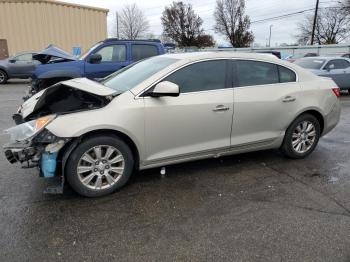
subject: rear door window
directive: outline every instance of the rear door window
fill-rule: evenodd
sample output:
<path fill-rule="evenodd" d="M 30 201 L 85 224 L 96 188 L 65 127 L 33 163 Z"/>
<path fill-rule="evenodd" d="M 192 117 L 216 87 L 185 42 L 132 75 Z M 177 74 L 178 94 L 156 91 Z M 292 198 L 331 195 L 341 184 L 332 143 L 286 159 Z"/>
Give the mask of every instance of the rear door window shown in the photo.
<path fill-rule="evenodd" d="M 240 87 L 245 86 L 249 86 L 262 85 L 279 83 L 279 76 L 278 69 L 277 65 L 270 63 L 257 61 L 243 60 L 237 60 L 236 63 L 237 81 L 237 85 Z"/>
<path fill-rule="evenodd" d="M 158 55 L 158 51 L 157 46 L 153 45 L 137 44 L 133 44 L 132 47 L 132 57 L 134 62 L 137 61 L 150 57 Z"/>

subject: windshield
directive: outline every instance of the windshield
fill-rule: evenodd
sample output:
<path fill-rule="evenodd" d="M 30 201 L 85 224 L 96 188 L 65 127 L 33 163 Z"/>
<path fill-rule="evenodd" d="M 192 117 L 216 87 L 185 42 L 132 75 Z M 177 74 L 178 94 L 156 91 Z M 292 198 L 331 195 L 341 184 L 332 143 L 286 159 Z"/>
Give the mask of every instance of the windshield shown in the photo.
<path fill-rule="evenodd" d="M 159 57 L 153 57 L 133 64 L 116 72 L 105 79 L 101 81 L 102 84 L 108 87 L 116 90 L 120 92 L 124 92 L 134 87 L 161 70 L 178 61 L 178 59 L 171 58 L 167 57 L 157 56 Z"/>
<path fill-rule="evenodd" d="M 93 46 L 86 52 L 82 55 L 80 56 L 79 60 L 84 60 L 91 52 L 92 51 L 96 48 L 101 44 L 103 43 L 101 42 L 99 42 Z"/>
<path fill-rule="evenodd" d="M 325 59 L 300 59 L 302 60 L 298 60 L 294 63 L 304 68 L 311 69 L 321 69 L 322 65 L 325 63 Z"/>

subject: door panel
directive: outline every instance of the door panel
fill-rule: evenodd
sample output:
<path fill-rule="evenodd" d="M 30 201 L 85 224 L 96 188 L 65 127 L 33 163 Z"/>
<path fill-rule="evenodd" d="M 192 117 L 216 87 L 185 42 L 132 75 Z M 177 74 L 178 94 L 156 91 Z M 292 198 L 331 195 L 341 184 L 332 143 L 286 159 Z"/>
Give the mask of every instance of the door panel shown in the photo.
<path fill-rule="evenodd" d="M 235 82 L 236 87 L 234 90 L 234 111 L 232 128 L 231 143 L 233 147 L 235 146 L 253 143 L 257 143 L 269 140 L 273 140 L 281 136 L 286 128 L 287 128 L 298 112 L 301 88 L 296 81 L 295 73 L 284 67 L 279 67 L 276 65 L 262 62 L 252 61 L 239 68 L 241 61 L 236 61 L 233 67 L 236 73 Z M 245 83 L 251 84 L 248 86 L 244 86 Z M 239 79 L 244 80 L 239 83 Z M 286 83 L 279 83 L 280 81 Z"/>
<path fill-rule="evenodd" d="M 237 145 L 257 142 L 277 138 L 288 126 L 294 118 L 298 110 L 298 101 L 300 94 L 300 87 L 298 83 L 283 83 L 281 84 L 274 84 L 263 86 L 255 86 L 236 88 L 234 90 L 234 112 L 231 142 L 233 146 Z"/>
<path fill-rule="evenodd" d="M 14 63 L 8 62 L 8 70 L 11 77 L 30 77 L 35 68 L 36 64 L 35 64 L 31 53 L 27 53 L 29 54 L 22 54 L 17 56 L 12 59 L 16 61 Z"/>
<path fill-rule="evenodd" d="M 343 59 L 333 59 L 335 60 L 331 60 L 324 66 L 322 76 L 328 77 L 332 78 L 339 88 L 346 88 L 350 87 L 350 64 L 347 60 Z M 327 70 L 331 65 L 335 68 L 329 69 Z"/>
<path fill-rule="evenodd" d="M 328 77 L 332 78 L 335 83 L 336 83 L 338 87 L 343 88 L 347 87 L 348 86 L 346 76 L 347 76 L 346 71 L 345 69 L 334 69 L 332 70 L 328 71 L 330 72 L 325 71 L 321 76 Z M 349 74 L 348 75 L 349 77 Z"/>
<path fill-rule="evenodd" d="M 216 149 L 229 148 L 233 109 L 233 89 L 225 89 L 223 90 L 218 90 L 180 94 L 180 97 L 175 97 L 145 98 L 145 136 L 147 148 L 147 154 L 146 161 L 152 161 L 174 157 L 204 151 Z"/>
<path fill-rule="evenodd" d="M 103 78 L 128 65 L 129 64 L 128 59 L 128 46 L 124 44 L 113 44 L 101 47 L 91 53 L 92 55 L 97 53 L 101 55 L 102 59 L 100 63 L 96 64 L 90 64 L 87 57 L 85 64 L 85 76 L 90 79 L 96 79 Z"/>

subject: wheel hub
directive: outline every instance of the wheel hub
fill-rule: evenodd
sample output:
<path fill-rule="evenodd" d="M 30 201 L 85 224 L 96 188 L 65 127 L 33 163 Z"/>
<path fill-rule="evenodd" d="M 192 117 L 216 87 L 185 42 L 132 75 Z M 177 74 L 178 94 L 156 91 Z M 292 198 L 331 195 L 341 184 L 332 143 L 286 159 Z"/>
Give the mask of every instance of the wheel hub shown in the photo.
<path fill-rule="evenodd" d="M 316 129 L 313 123 L 309 121 L 302 121 L 304 122 L 299 123 L 294 131 L 292 135 L 292 144 L 293 148 L 296 152 L 301 154 L 306 152 L 311 149 L 315 141 L 316 137 Z"/>
<path fill-rule="evenodd" d="M 96 146 L 90 149 L 83 154 L 78 162 L 77 173 L 80 181 L 87 187 L 97 190 L 109 188 L 117 182 L 123 174 L 125 162 L 123 156 L 119 150 L 111 146 L 107 145 L 102 145 L 100 146 Z"/>

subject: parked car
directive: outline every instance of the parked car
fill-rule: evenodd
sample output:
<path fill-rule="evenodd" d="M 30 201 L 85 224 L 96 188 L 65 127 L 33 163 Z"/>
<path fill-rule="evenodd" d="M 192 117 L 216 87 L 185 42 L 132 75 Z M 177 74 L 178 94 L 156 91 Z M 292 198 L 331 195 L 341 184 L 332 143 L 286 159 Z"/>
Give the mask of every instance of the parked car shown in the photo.
<path fill-rule="evenodd" d="M 350 58 L 350 53 L 334 53 L 330 54 L 326 54 L 322 56 L 331 57 L 339 57 Z"/>
<path fill-rule="evenodd" d="M 23 52 L 2 60 L 0 60 L 0 84 L 5 84 L 8 80 L 12 78 L 16 78 L 25 79 L 31 77 L 36 66 L 41 63 L 32 59 L 32 57 L 37 53 L 31 52 Z"/>
<path fill-rule="evenodd" d="M 312 72 L 317 75 L 332 78 L 333 80 L 341 90 L 348 90 L 350 94 L 350 59 L 341 57 L 319 57 L 315 58 L 304 58 L 297 61 L 294 63 L 311 71 Z"/>
<path fill-rule="evenodd" d="M 18 110 L 18 117 L 25 122 L 7 130 L 11 137 L 11 143 L 5 146 L 5 154 L 10 163 L 20 162 L 32 166 L 38 166 L 43 177 L 64 177 L 79 194 L 90 197 L 106 195 L 125 185 L 134 170 L 159 167 L 182 162 L 259 150 L 278 148 L 288 157 L 296 159 L 306 157 L 314 150 L 320 137 L 331 131 L 338 123 L 340 114 L 339 89 L 331 79 L 321 78 L 295 65 L 268 55 L 230 52 L 198 52 L 194 53 L 168 54 L 147 59 L 116 72 L 99 83 L 85 78 L 64 81 L 37 94 L 24 103 Z"/>
<path fill-rule="evenodd" d="M 306 57 L 315 57 L 319 55 L 316 53 L 307 53 L 305 54 L 299 54 L 291 55 L 287 57 L 286 56 L 286 60 L 293 63 L 294 62 L 298 60 L 299 59 Z"/>
<path fill-rule="evenodd" d="M 280 59 L 281 59 L 281 52 L 277 51 L 258 51 L 255 53 L 262 53 L 271 54 L 275 56 Z"/>
<path fill-rule="evenodd" d="M 50 46 L 45 50 L 33 57 L 44 64 L 37 67 L 33 75 L 32 87 L 29 93 L 30 96 L 58 82 L 74 78 L 85 77 L 91 79 L 100 79 L 134 62 L 153 56 L 164 54 L 165 50 L 162 44 L 157 40 L 129 40 L 107 39 L 93 46 L 87 53 L 83 54 L 80 58 L 76 58 L 62 50 L 54 46 Z"/>

